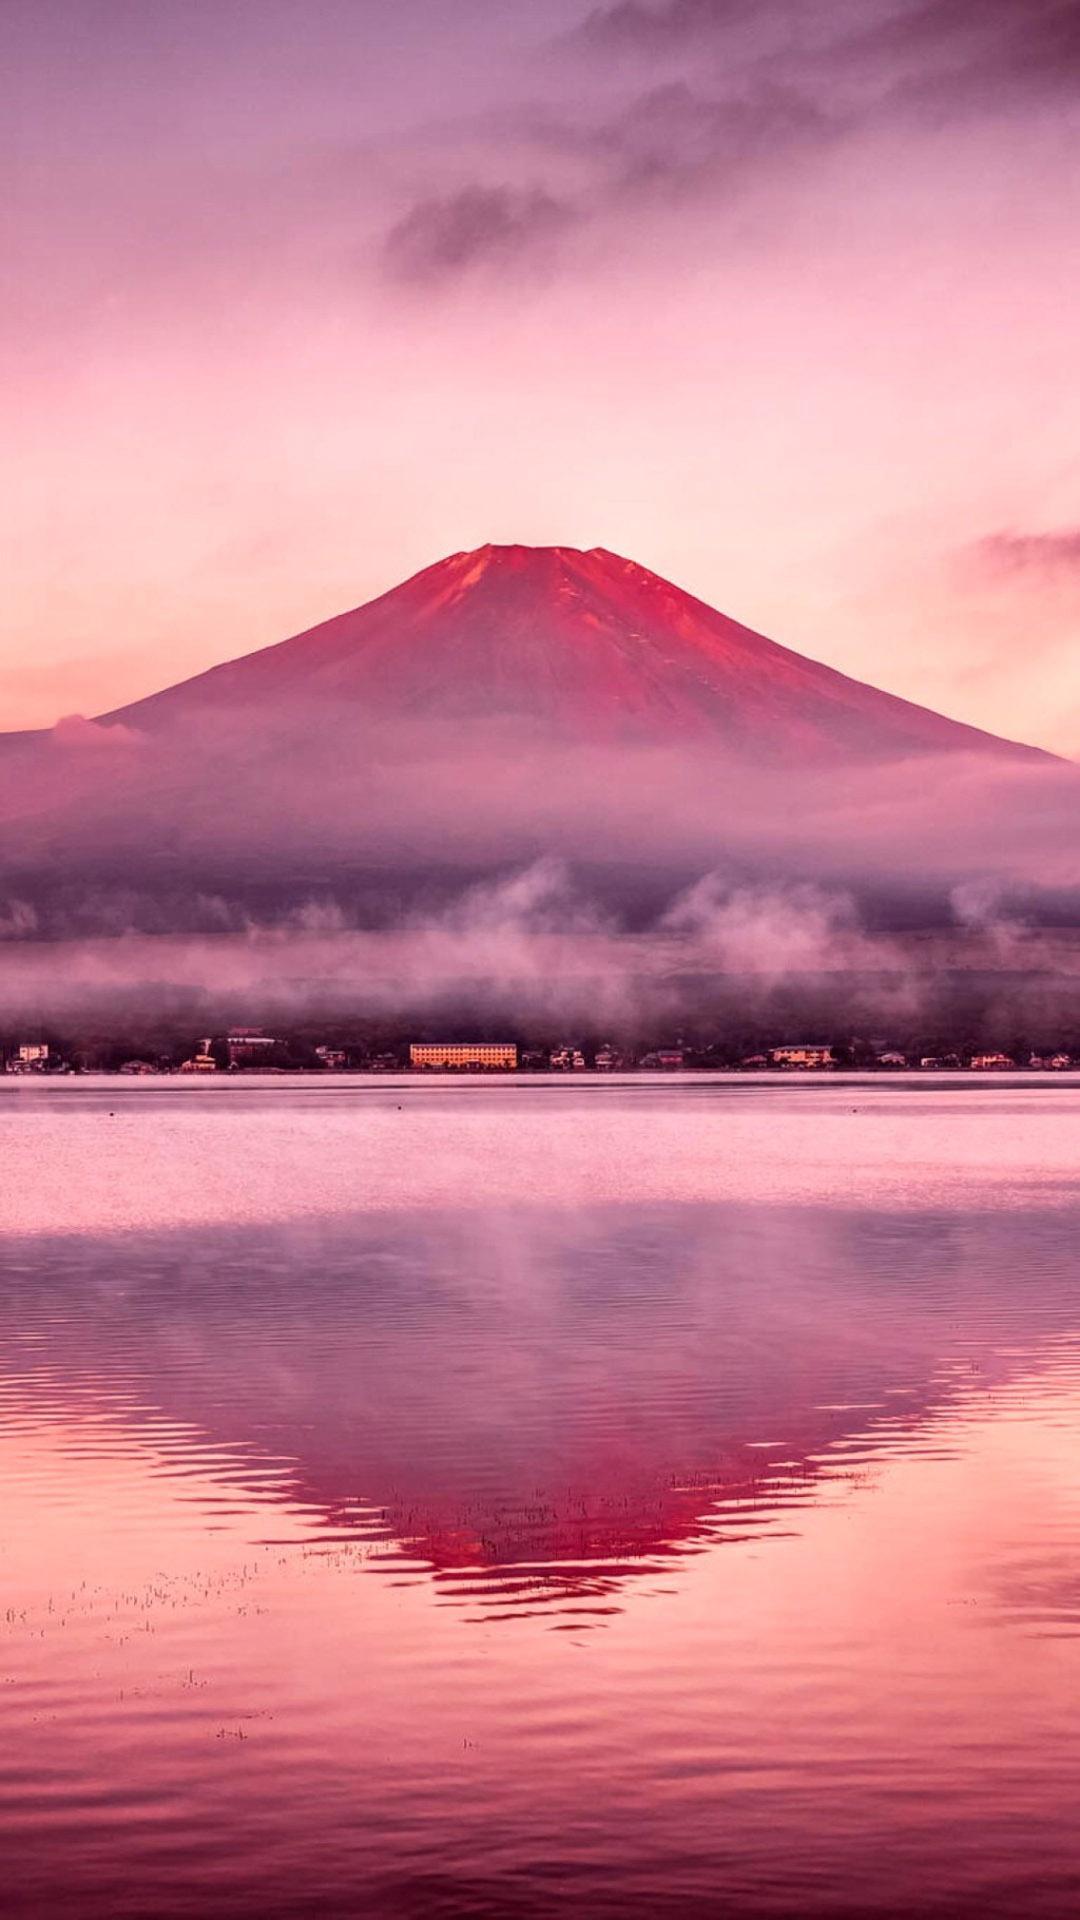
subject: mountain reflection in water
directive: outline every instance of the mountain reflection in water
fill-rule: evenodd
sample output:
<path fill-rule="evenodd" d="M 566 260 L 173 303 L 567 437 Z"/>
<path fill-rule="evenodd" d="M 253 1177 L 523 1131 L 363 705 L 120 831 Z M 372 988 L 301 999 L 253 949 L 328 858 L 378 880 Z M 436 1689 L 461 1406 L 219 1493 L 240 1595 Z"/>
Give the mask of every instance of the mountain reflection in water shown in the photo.
<path fill-rule="evenodd" d="M 0 1301 L 0 1720 L 0 1863 L 10 1915 L 180 1920 L 197 1915 L 584 1916 L 987 1916 L 1059 1920 L 1080 1901 L 1075 1704 L 1080 1695 L 1080 1403 L 1077 1208 L 1066 1199 L 1000 1208 L 665 1202 L 542 1206 L 520 1203 L 211 1227 L 7 1236 Z"/>
<path fill-rule="evenodd" d="M 511 1212 L 299 1226 L 24 1243 L 11 1249 L 0 1321 L 8 1376 L 70 1403 L 150 1410 L 197 1432 L 240 1484 L 265 1491 L 270 1465 L 275 1493 L 324 1529 L 394 1538 L 456 1598 L 466 1593 L 492 1607 L 608 1591 L 708 1539 L 776 1528 L 786 1509 L 812 1497 L 817 1479 L 848 1473 L 971 1380 L 1002 1378 L 1017 1344 L 1025 1352 L 1077 1318 L 1072 1263 L 1059 1261 L 1060 1219 L 866 1216 L 822 1209 L 630 1208 L 548 1215 L 525 1207 Z M 1038 1294 L 1015 1285 L 1019 1263 L 1036 1258 L 1044 1270 Z M 40 1341 L 41 1300 L 48 1299 L 48 1345 Z"/>

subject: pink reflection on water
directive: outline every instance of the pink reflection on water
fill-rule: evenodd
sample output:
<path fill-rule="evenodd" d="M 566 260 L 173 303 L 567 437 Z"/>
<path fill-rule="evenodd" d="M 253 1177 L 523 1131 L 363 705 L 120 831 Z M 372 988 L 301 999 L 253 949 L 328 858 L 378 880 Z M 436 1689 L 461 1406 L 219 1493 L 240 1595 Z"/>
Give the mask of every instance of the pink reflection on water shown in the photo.
<path fill-rule="evenodd" d="M 579 1207 L 478 1205 L 479 1169 L 468 1207 L 343 1214 L 322 1222 L 9 1237 L 0 1306 L 1 1844 L 12 1914 L 176 1914 L 590 1914 L 1066 1915 L 1080 1886 L 1074 1721 L 1080 1666 L 1076 1212 L 1041 1189 L 996 1210 L 940 1205 L 941 1192 L 970 1193 L 965 1167 L 999 1165 L 1008 1112 L 954 1109 L 952 1159 L 932 1128 L 937 1161 L 900 1207 L 633 1200 Z M 100 1131 L 64 1122 L 75 1188 L 89 1190 Z M 701 1110 L 684 1106 L 685 1157 L 702 1153 Z M 664 1095 L 665 1141 L 680 1173 L 676 1102 Z M 424 1130 L 404 1150 L 428 1182 Z M 759 1164 L 745 1184 L 781 1180 Z"/>

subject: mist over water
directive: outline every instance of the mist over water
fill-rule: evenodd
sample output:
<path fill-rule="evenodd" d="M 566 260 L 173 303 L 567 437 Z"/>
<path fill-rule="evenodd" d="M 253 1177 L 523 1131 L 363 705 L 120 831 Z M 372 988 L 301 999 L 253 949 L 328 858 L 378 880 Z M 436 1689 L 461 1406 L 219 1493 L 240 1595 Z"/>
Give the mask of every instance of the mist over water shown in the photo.
<path fill-rule="evenodd" d="M 1080 1893 L 1075 1740 L 1078 1610 L 1077 1091 L 1069 1077 L 1051 1086 L 829 1085 L 364 1086 L 11 1085 L 0 1095 L 0 1140 L 11 1182 L 0 1212 L 0 1427 L 4 1585 L 0 1855 L 12 1914 L 299 1914 L 594 1915 L 1024 1915 L 1063 1920 Z"/>

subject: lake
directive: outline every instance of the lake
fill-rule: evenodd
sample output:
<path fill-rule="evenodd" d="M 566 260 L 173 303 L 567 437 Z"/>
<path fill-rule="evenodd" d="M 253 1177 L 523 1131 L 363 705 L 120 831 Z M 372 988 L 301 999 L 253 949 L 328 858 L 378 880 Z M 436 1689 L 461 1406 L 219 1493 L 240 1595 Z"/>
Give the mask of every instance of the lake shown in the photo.
<path fill-rule="evenodd" d="M 175 1920 L 190 1916 L 716 1916 L 1057 1920 L 1080 1909 L 1080 1084 L 1074 1076 L 727 1078 L 474 1080 L 0 1080 L 0 1870 L 5 1916 Z"/>

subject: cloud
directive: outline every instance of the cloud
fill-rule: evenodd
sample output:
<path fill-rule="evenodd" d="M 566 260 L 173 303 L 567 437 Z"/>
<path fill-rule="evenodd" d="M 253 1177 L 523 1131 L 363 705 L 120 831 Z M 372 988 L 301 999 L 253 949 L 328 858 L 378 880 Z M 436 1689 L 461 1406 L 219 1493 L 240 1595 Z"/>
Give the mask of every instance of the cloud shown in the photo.
<path fill-rule="evenodd" d="M 517 935 L 535 935 L 556 932 L 598 932 L 606 930 L 604 920 L 592 904 L 581 899 L 575 889 L 565 860 L 546 855 L 507 876 L 470 887 L 433 919 L 410 918 L 409 925 L 442 932 L 463 933 L 469 936 L 510 933 Z"/>
<path fill-rule="evenodd" d="M 621 213 L 631 206 L 702 194 L 726 194 L 753 171 L 779 168 L 794 157 L 831 145 L 847 131 L 846 121 L 818 106 L 809 94 L 757 77 L 737 89 L 715 95 L 677 79 L 635 94 L 615 111 L 596 112 L 581 106 L 574 117 L 536 108 L 519 114 L 512 137 L 562 169 L 569 160 L 581 173 L 574 199 L 535 188 L 525 193 L 505 185 L 473 186 L 452 198 L 421 201 L 390 233 L 383 246 L 386 263 L 395 279 L 424 283 L 449 279 L 480 264 L 503 264 L 549 246 L 573 225 Z M 490 129 L 499 145 L 511 136 L 502 116 Z"/>
<path fill-rule="evenodd" d="M 994 75 L 1017 85 L 1038 76 L 1058 84 L 1080 69 L 1080 7 L 1075 0 L 926 0 L 886 19 L 875 36 L 881 49 L 903 53 L 907 48 L 936 61 L 943 56 L 953 74 Z"/>
<path fill-rule="evenodd" d="M 384 242 L 384 263 L 391 277 L 405 282 L 420 283 L 447 280 L 479 266 L 505 267 L 549 244 L 575 221 L 572 205 L 540 188 L 519 189 L 508 186 L 472 184 L 451 195 L 420 200 L 388 233 Z"/>
<path fill-rule="evenodd" d="M 757 83 L 743 92 L 713 98 L 679 81 L 654 88 L 635 99 L 624 113 L 598 130 L 596 148 L 618 162 L 617 190 L 621 195 L 650 188 L 695 188 L 707 183 L 727 182 L 753 164 L 772 165 L 800 151 L 830 143 L 843 131 L 844 126 L 805 95 L 776 84 Z"/>
<path fill-rule="evenodd" d="M 32 904 L 18 898 L 11 897 L 0 901 L 0 940 L 20 940 L 33 938 L 39 930 L 39 917 Z"/>
<path fill-rule="evenodd" d="M 967 119 L 998 110 L 1014 96 L 1055 96 L 1080 73 L 1080 0 L 900 0 L 877 0 L 858 8 L 833 0 L 759 0 L 621 0 L 594 9 L 577 28 L 553 42 L 557 70 L 572 82 L 559 91 L 440 124 L 449 152 L 467 153 L 477 178 L 456 191 L 421 196 L 384 237 L 382 262 L 391 278 L 420 285 L 445 282 L 481 267 L 505 270 L 552 251 L 569 228 L 684 198 L 726 197 L 882 126 L 910 133 L 923 123 Z M 624 53 L 652 76 L 645 90 L 628 89 L 615 53 Z M 523 154 L 532 156 L 538 177 L 527 187 L 514 182 Z M 487 161 L 476 167 L 476 142 L 487 148 Z"/>
<path fill-rule="evenodd" d="M 1025 97 L 1055 99 L 1074 90 L 1080 70 L 1080 0 L 926 0 L 889 12 L 835 47 L 837 65 L 861 66 L 884 85 L 883 102 L 887 107 L 930 109 L 937 120 L 952 121 L 981 111 L 995 112 Z"/>
<path fill-rule="evenodd" d="M 1001 531 L 985 537 L 967 549 L 967 554 L 983 569 L 1000 574 L 1058 576 L 1076 573 L 1080 577 L 1080 527 L 1030 534 L 1013 531 Z"/>
<path fill-rule="evenodd" d="M 8 902 L 9 925 L 0 946 L 0 1023 L 11 1035 L 28 1018 L 118 1035 L 210 1031 L 237 1020 L 293 1024 L 327 1020 L 361 1035 L 375 1023 L 387 1031 L 446 1031 L 459 1024 L 555 1039 L 567 1031 L 660 1037 L 683 1028 L 712 1036 L 888 1031 L 902 1038 L 970 1030 L 999 1041 L 1025 1025 L 1049 1042 L 1075 1030 L 1080 954 L 1073 932 L 1042 928 L 1022 916 L 1013 891 L 989 874 L 956 886 L 948 901 L 952 924 L 910 932 L 872 930 L 851 891 L 799 881 L 741 882 L 716 869 L 682 890 L 647 926 L 628 931 L 580 889 L 563 863 L 542 859 L 484 885 L 465 888 L 427 918 L 414 913 L 383 929 L 352 930 L 343 914 L 290 915 L 284 923 L 197 935 L 140 933 L 119 919 L 110 937 L 50 939 L 27 902 Z"/>
<path fill-rule="evenodd" d="M 51 730 L 51 741 L 59 747 L 93 751 L 114 751 L 132 748 L 140 748 L 148 744 L 146 735 L 123 724 L 104 725 L 75 712 L 62 717 Z"/>
<path fill-rule="evenodd" d="M 955 920 L 967 932 L 981 936 L 988 955 L 996 967 L 1021 969 L 1041 952 L 1040 938 L 1036 929 L 1010 905 L 1008 890 L 994 877 L 982 876 L 965 881 L 950 891 L 950 903 Z"/>
<path fill-rule="evenodd" d="M 575 40 L 602 53 L 625 50 L 647 53 L 660 52 L 726 29 L 744 20 L 752 10 L 745 0 L 670 0 L 668 5 L 644 5 L 641 0 L 619 0 L 618 4 L 594 9 L 573 36 Z"/>
<path fill-rule="evenodd" d="M 864 935 L 856 905 L 849 893 L 826 890 L 812 883 L 733 886 L 721 871 L 705 876 L 676 898 L 660 922 L 664 928 L 692 938 L 703 955 L 726 971 L 777 978 L 788 973 L 882 968 L 896 963 L 888 942 Z"/>
<path fill-rule="evenodd" d="M 620 52 L 645 58 L 699 56 L 702 42 L 717 42 L 729 70 L 732 59 L 748 73 L 763 59 L 794 84 L 813 84 L 822 100 L 832 99 L 854 74 L 870 82 L 870 95 L 862 104 L 868 116 L 882 106 L 929 105 L 946 118 L 984 107 L 991 109 L 1019 93 L 1057 95 L 1072 88 L 1080 71 L 1080 0 L 914 0 L 865 8 L 854 31 L 841 6 L 791 7 L 786 0 L 770 0 L 751 8 L 742 0 L 667 0 L 667 4 L 645 4 L 645 0 L 619 0 L 618 4 L 595 8 L 572 39 L 603 58 Z"/>

